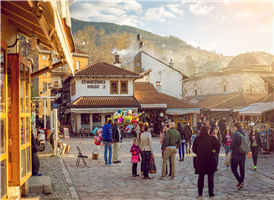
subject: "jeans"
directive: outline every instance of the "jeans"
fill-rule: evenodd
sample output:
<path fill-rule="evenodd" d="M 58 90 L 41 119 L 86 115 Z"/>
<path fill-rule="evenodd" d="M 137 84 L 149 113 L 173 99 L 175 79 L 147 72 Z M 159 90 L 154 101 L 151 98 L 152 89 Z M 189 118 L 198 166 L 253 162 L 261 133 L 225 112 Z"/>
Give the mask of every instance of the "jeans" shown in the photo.
<path fill-rule="evenodd" d="M 258 146 L 254 146 L 254 148 L 252 145 L 251 149 L 252 155 L 254 166 L 257 166 L 257 160 L 259 149 L 259 147 Z"/>
<path fill-rule="evenodd" d="M 234 158 L 232 158 L 231 161 L 231 168 L 232 172 L 237 180 L 239 182 L 237 183 L 241 183 L 244 182 L 245 170 L 245 159 L 241 160 L 238 160 Z M 238 166 L 239 164 L 240 170 L 240 177 L 237 170 Z"/>
<path fill-rule="evenodd" d="M 184 148 L 185 142 L 182 142 L 179 148 L 179 154 L 180 160 L 182 158 L 181 155 L 182 155 L 184 159 Z"/>
<path fill-rule="evenodd" d="M 132 168 L 132 175 L 136 175 L 137 173 L 137 167 L 138 163 L 133 163 Z"/>
<path fill-rule="evenodd" d="M 171 156 L 171 167 L 172 165 L 171 173 L 171 177 L 173 177 L 174 179 L 175 175 L 175 158 L 177 151 L 177 149 L 167 149 L 164 151 L 164 155 L 162 167 L 162 176 L 165 176 L 166 174 L 166 169 L 167 161 Z"/>
<path fill-rule="evenodd" d="M 104 154 L 105 163 L 106 165 L 108 164 L 112 164 L 112 144 L 109 145 L 109 142 L 105 141 L 103 142 L 104 144 L 104 151 L 105 149 Z M 109 158 L 107 158 L 107 151 L 109 151 Z"/>
<path fill-rule="evenodd" d="M 192 143 L 191 139 L 185 141 L 186 149 L 187 154 L 188 153 L 188 149 L 191 149 L 191 143 Z M 189 148 L 188 146 L 189 144 Z"/>
<path fill-rule="evenodd" d="M 141 164 L 143 169 L 143 173 L 144 177 L 148 177 L 149 165 L 150 160 L 151 156 L 151 151 L 143 151 L 142 154 L 142 160 Z"/>
<path fill-rule="evenodd" d="M 208 192 L 210 196 L 213 195 L 214 183 L 214 174 L 208 174 Z M 204 176 L 206 175 L 199 175 L 198 182 L 198 194 L 201 195 L 203 194 L 204 180 Z"/>

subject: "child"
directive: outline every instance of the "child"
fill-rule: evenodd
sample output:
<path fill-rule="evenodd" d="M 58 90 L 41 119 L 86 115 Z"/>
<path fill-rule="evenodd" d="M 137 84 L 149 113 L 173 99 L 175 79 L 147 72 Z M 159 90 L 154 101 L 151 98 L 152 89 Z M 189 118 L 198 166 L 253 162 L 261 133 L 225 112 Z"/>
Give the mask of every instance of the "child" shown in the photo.
<path fill-rule="evenodd" d="M 137 173 L 137 167 L 138 163 L 140 160 L 139 153 L 139 149 L 138 140 L 136 137 L 133 141 L 133 144 L 130 151 L 132 154 L 131 160 L 133 164 L 132 167 L 132 173 L 133 177 L 140 176 Z"/>

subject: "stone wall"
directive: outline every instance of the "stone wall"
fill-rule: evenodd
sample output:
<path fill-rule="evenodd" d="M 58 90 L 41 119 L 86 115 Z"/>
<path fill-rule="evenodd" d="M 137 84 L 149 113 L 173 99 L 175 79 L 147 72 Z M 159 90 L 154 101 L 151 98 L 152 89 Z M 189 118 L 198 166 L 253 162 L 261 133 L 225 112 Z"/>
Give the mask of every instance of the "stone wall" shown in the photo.
<path fill-rule="evenodd" d="M 228 93 L 236 93 L 240 91 L 246 94 L 264 94 L 268 93 L 264 89 L 264 82 L 261 77 L 263 75 L 269 75 L 269 72 L 231 72 L 233 73 L 208 74 L 203 75 L 199 78 L 190 78 L 190 80 L 184 84 L 186 92 L 185 96 L 195 96 L 195 90 L 197 90 L 197 95 L 219 94 Z M 224 86 L 226 86 L 226 91 L 224 91 Z"/>

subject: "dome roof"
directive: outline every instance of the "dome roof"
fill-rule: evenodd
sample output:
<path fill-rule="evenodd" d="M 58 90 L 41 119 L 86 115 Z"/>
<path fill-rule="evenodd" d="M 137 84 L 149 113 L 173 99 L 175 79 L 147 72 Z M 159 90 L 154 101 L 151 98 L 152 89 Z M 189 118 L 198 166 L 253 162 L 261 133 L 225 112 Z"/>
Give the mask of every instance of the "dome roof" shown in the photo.
<path fill-rule="evenodd" d="M 269 66 L 261 57 L 255 54 L 249 53 L 243 53 L 245 54 L 241 54 L 235 57 L 228 63 L 227 67 L 232 67 L 245 66 L 260 65 L 264 65 Z"/>
<path fill-rule="evenodd" d="M 222 61 L 216 60 L 214 61 L 210 61 L 206 63 L 199 69 L 199 73 L 210 72 L 220 72 L 223 70 L 221 69 L 225 67 L 224 63 L 220 62 Z"/>

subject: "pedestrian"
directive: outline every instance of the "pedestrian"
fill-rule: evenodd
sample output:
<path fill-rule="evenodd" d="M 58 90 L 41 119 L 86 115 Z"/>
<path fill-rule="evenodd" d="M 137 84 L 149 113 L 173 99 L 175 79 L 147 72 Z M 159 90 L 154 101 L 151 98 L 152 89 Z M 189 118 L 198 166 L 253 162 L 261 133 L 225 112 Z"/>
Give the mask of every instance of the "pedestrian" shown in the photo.
<path fill-rule="evenodd" d="M 134 137 L 133 144 L 130 151 L 132 154 L 131 160 L 133 165 L 132 166 L 132 175 L 133 177 L 140 176 L 137 173 L 137 167 L 139 160 L 140 162 L 139 149 L 138 140 L 139 139 L 135 138 Z"/>
<path fill-rule="evenodd" d="M 246 156 L 245 154 L 241 154 L 238 149 L 239 148 L 241 144 L 241 140 L 242 136 L 239 134 L 245 135 L 244 131 L 243 131 L 239 122 L 237 122 L 234 124 L 234 128 L 235 132 L 233 135 L 232 140 L 230 146 L 230 150 L 232 150 L 231 168 L 232 172 L 237 180 L 238 181 L 237 188 L 240 189 L 242 188 L 244 184 L 245 170 L 245 164 Z M 237 170 L 237 169 L 239 165 L 240 171 L 240 177 Z"/>
<path fill-rule="evenodd" d="M 144 131 L 141 135 L 141 143 L 140 147 L 142 159 L 141 163 L 144 177 L 144 179 L 150 179 L 149 175 L 148 177 L 148 172 L 149 168 L 148 168 L 151 156 L 153 156 L 152 141 L 151 134 L 149 130 L 149 125 L 147 122 L 144 126 Z"/>
<path fill-rule="evenodd" d="M 216 126 L 213 131 L 212 136 L 214 136 L 219 142 L 221 145 L 222 137 L 222 136 L 220 132 L 219 127 Z M 215 153 L 216 159 L 216 166 L 218 167 L 219 156 L 219 152 L 217 152 Z"/>
<path fill-rule="evenodd" d="M 139 142 L 140 128 L 138 124 L 138 121 L 135 121 L 132 123 L 134 128 L 135 136 L 138 140 Z"/>
<path fill-rule="evenodd" d="M 199 134 L 201 128 L 203 125 L 202 119 L 199 119 L 198 123 L 197 124 L 197 130 Z"/>
<path fill-rule="evenodd" d="M 181 124 L 179 122 L 178 125 L 178 129 L 177 129 L 180 134 L 181 140 L 181 144 L 179 148 L 179 154 L 180 160 L 178 161 L 184 161 L 184 153 L 185 137 L 185 133 L 183 129 Z"/>
<path fill-rule="evenodd" d="M 208 127 L 208 131 L 210 131 L 211 127 L 209 123 L 209 120 L 206 119 L 204 123 L 206 124 L 204 125 Z"/>
<path fill-rule="evenodd" d="M 180 134 L 175 128 L 175 123 L 173 122 L 171 122 L 169 127 L 171 128 L 167 131 L 165 138 L 165 146 L 163 162 L 162 167 L 162 174 L 161 179 L 164 179 L 166 174 L 166 167 L 167 161 L 171 156 L 171 166 L 172 164 L 171 175 L 170 180 L 173 180 L 175 176 L 175 157 L 177 152 L 177 148 L 179 148 L 181 144 L 181 139 Z"/>
<path fill-rule="evenodd" d="M 226 128 L 225 120 L 222 120 L 221 118 L 220 130 L 221 134 L 223 134 Z"/>
<path fill-rule="evenodd" d="M 215 120 L 212 124 L 211 128 L 210 129 L 210 134 L 212 134 L 214 129 L 217 127 L 217 121 Z"/>
<path fill-rule="evenodd" d="M 215 196 L 214 191 L 213 193 L 214 185 L 214 174 L 217 170 L 216 160 L 215 157 L 214 153 L 215 153 L 219 152 L 220 148 L 220 144 L 216 137 L 208 135 L 208 130 L 209 130 L 207 126 L 203 126 L 199 135 L 198 135 L 193 143 L 193 146 L 192 151 L 197 155 L 196 162 L 195 174 L 199 175 L 197 186 L 198 184 L 198 196 L 202 196 L 203 192 L 204 182 L 204 176 L 207 175 L 208 177 L 208 192 L 210 197 Z"/>
<path fill-rule="evenodd" d="M 164 125 L 163 132 L 163 139 L 161 147 L 162 155 L 162 159 L 164 159 L 164 153 L 166 145 L 166 139 L 165 141 L 166 137 L 166 134 L 169 129 L 167 125 L 165 127 Z M 170 168 L 169 176 L 173 175 L 172 174 L 172 166 L 171 157 L 169 157 L 169 170 Z M 167 165 L 166 163 L 166 175 L 168 174 Z"/>
<path fill-rule="evenodd" d="M 225 149 L 226 156 L 228 154 L 230 147 L 231 142 L 232 140 L 233 134 L 231 130 L 230 131 L 230 127 L 228 124 L 225 128 L 224 132 L 222 134 L 222 143 Z M 226 166 L 229 167 L 229 165 Z"/>
<path fill-rule="evenodd" d="M 141 135 L 144 131 L 144 123 L 143 122 L 139 122 L 140 132 L 139 131 L 139 136 L 137 136 L 137 138 L 139 142 L 139 148 L 141 145 Z M 143 167 L 141 163 L 141 173 L 143 176 Z"/>
<path fill-rule="evenodd" d="M 65 155 L 66 146 L 67 146 L 66 144 L 62 143 L 61 139 L 59 139 L 64 137 L 62 133 L 58 130 L 57 146 L 57 152 L 58 156 L 59 154 L 61 155 Z M 54 138 L 54 129 L 53 127 L 53 132 L 50 136 L 50 143 L 52 147 L 53 150 L 54 148 L 54 141 L 55 143 L 53 136 Z M 60 154 L 60 150 L 61 146 L 62 148 L 61 154 Z"/>
<path fill-rule="evenodd" d="M 260 135 L 257 131 L 256 128 L 256 126 L 253 126 L 251 130 L 251 133 L 249 137 L 250 141 L 250 146 L 252 154 L 253 162 L 254 166 L 254 170 L 257 170 L 257 159 L 259 150 L 262 148 L 261 140 Z"/>
<path fill-rule="evenodd" d="M 191 141 L 193 133 L 192 129 L 189 125 L 189 122 L 186 122 L 186 124 L 183 130 L 184 130 L 185 134 L 185 139 L 186 149 L 186 153 L 189 154 L 190 154 L 191 146 L 191 142 L 193 141 Z"/>
<path fill-rule="evenodd" d="M 119 126 L 119 120 L 118 118 L 114 120 L 114 124 L 112 129 L 112 133 L 113 149 L 113 163 L 121 163 L 121 161 L 117 158 L 119 158 L 120 148 L 121 132 L 118 126 Z"/>
<path fill-rule="evenodd" d="M 112 145 L 112 124 L 111 126 L 112 120 L 110 119 L 108 119 L 108 123 L 103 126 L 103 131 L 102 136 L 104 147 L 104 155 L 105 165 L 111 166 L 115 166 L 112 163 L 112 150 L 113 152 Z M 108 151 L 109 153 L 109 157 L 107 157 Z"/>
<path fill-rule="evenodd" d="M 32 155 L 32 176 L 41 176 L 43 175 L 39 173 L 40 163 L 40 162 L 39 158 L 37 154 L 38 150 L 36 141 L 35 137 L 33 133 L 31 133 L 31 139 Z"/>

